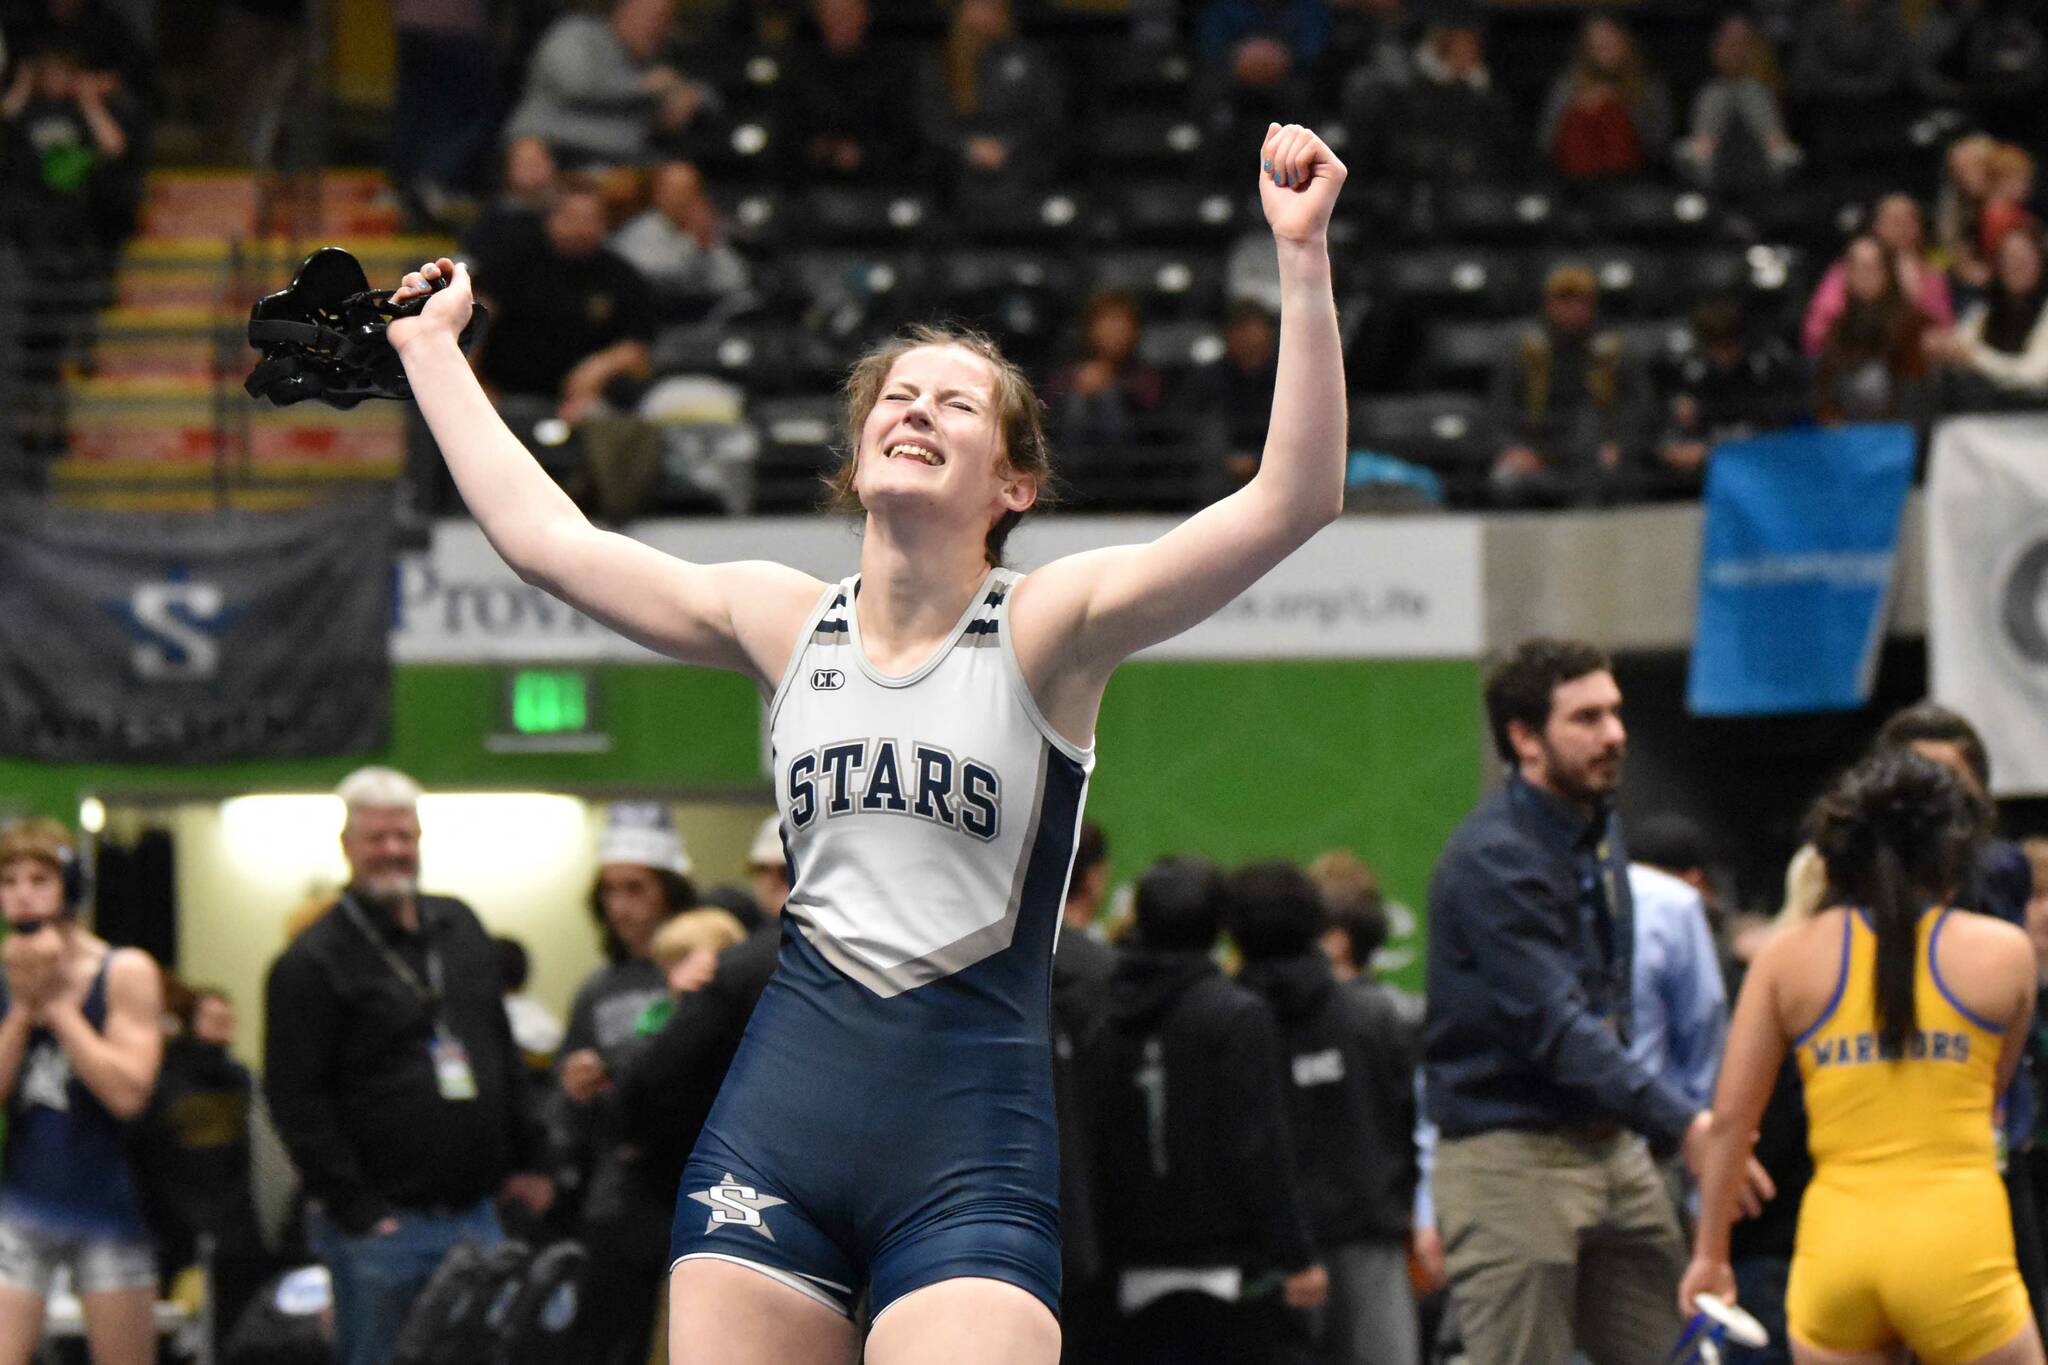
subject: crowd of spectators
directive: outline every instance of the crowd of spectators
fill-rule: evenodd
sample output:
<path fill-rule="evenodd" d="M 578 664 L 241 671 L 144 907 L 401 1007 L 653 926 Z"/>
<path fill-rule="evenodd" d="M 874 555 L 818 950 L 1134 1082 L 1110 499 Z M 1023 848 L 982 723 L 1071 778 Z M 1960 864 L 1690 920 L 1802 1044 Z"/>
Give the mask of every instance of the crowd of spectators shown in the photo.
<path fill-rule="evenodd" d="M 765 5 L 640 0 L 525 10 L 510 29 L 473 0 L 400 4 L 388 165 L 408 220 L 460 234 L 484 295 L 516 318 L 487 343 L 483 364 L 517 429 L 593 510 L 614 521 L 658 510 L 786 508 L 807 503 L 826 443 L 789 437 L 821 409 L 848 354 L 906 321 L 944 313 L 985 327 L 1045 386 L 1078 506 L 1186 506 L 1242 480 L 1260 425 L 1255 364 L 1219 364 L 1250 303 L 1276 312 L 1271 261 L 1243 164 L 1269 117 L 1322 127 L 1356 174 L 1333 241 L 1359 447 L 1431 466 L 1468 506 L 1606 502 L 1695 493 L 1705 449 L 1747 422 L 1699 423 L 1700 312 L 1742 318 L 1714 369 L 1774 392 L 1755 406 L 1768 422 L 1906 419 L 2046 402 L 2034 160 L 2048 150 L 2031 102 L 2044 84 L 2044 21 L 2033 6 L 1814 0 L 1733 13 L 1523 14 L 1393 0 L 1189 0 L 1101 9 L 1054 0 L 811 0 Z M 128 231 L 157 95 L 146 51 L 99 0 L 16 0 L 6 12 L 9 231 L 102 258 Z M 696 469 L 678 422 L 751 429 L 713 476 Z M 263 121 L 244 106 L 284 56 L 220 86 L 223 128 Z M 648 404 L 647 392 L 672 376 L 718 381 L 717 399 Z M 415 458 L 415 500 L 431 513 L 451 504 L 425 449 Z M 658 416 L 655 434 L 583 436 L 586 422 Z M 1591 272 L 1594 318 L 1559 323 L 1588 290 L 1560 265 Z M 262 0 L 260 21 L 290 26 L 295 6 Z M 1457 424 L 1399 421 L 1416 407 Z"/>
<path fill-rule="evenodd" d="M 545 30 L 504 133 L 503 176 L 467 241 L 483 292 L 502 306 L 570 324 L 547 339 L 549 387 L 512 389 L 514 427 L 594 510 L 614 520 L 690 501 L 675 480 L 653 472 L 616 497 L 617 440 L 581 438 L 578 419 L 648 412 L 641 395 L 667 375 L 727 381 L 740 401 L 707 420 L 762 428 L 758 457 L 727 469 L 719 504 L 771 508 L 804 502 L 824 444 L 780 441 L 783 415 L 821 411 L 843 357 L 867 337 L 936 311 L 986 326 L 1040 382 L 1077 506 L 1186 506 L 1235 486 L 1257 465 L 1277 308 L 1270 253 L 1230 155 L 1273 116 L 1330 127 L 1364 185 L 1335 243 L 1360 448 L 1432 465 L 1464 504 L 1535 507 L 1697 496 L 1714 442 L 1797 421 L 1906 420 L 2047 403 L 2032 166 L 2041 134 L 2012 111 L 2038 82 L 2040 22 L 2023 7 L 1933 7 L 1908 26 L 1892 4 L 1863 0 L 1700 17 L 1522 21 L 1512 75 L 1496 74 L 1498 16 L 1390 0 L 1214 0 L 1084 24 L 1059 6 L 972 0 L 945 7 L 830 0 L 770 11 L 693 12 L 683 35 L 662 0 L 620 0 L 607 15 L 571 14 Z M 653 309 L 621 308 L 590 336 L 582 298 L 520 303 L 547 251 L 506 268 L 507 222 L 596 187 L 613 233 L 606 250 L 638 274 Z M 1378 417 L 1409 399 L 1470 416 L 1457 440 L 1410 439 Z"/>
<path fill-rule="evenodd" d="M 1510 776 L 1445 843 L 1429 888 L 1426 995 L 1379 981 L 1374 966 L 1393 917 L 1372 869 L 1347 850 L 1226 870 L 1200 855 L 1169 856 L 1113 889 L 1103 832 L 1082 830 L 1053 964 L 1051 1038 L 1062 1150 L 1065 1360 L 1309 1365 L 1470 1358 L 1634 1360 L 1662 1352 L 1676 1330 L 1675 1286 L 1731 1003 L 1774 921 L 1730 910 L 1699 829 L 1674 815 L 1619 821 L 1623 699 L 1603 655 L 1585 644 L 1543 640 L 1519 646 L 1487 678 L 1487 715 Z M 0 831 L 0 903 L 11 927 L 0 986 L 0 1078 L 11 1126 L 0 1231 L 69 1257 L 43 1228 L 115 1215 L 72 1271 L 132 1291 L 156 1276 L 173 1297 L 200 1266 L 228 1352 L 264 1327 L 266 1275 L 313 1260 L 330 1269 L 334 1307 L 323 1350 L 344 1365 L 386 1361 L 434 1270 L 457 1242 L 579 1241 L 589 1252 L 566 1361 L 639 1365 L 661 1333 L 669 1222 L 683 1165 L 776 960 L 789 875 L 773 817 L 745 851 L 749 884 L 705 889 L 663 805 L 609 807 L 587 910 L 605 960 L 577 989 L 565 1025 L 525 994 L 525 953 L 462 902 L 420 890 L 418 787 L 402 774 L 372 767 L 345 780 L 347 888 L 294 920 L 267 982 L 261 1080 L 232 1058 L 237 1011 L 220 991 L 170 981 L 160 1005 L 144 957 L 93 938 L 76 920 L 66 834 L 46 822 Z M 1784 1361 L 1782 1302 L 1807 1164 L 1797 1066 L 1788 1062 L 1761 1132 L 1733 1254 L 1744 1303 L 1768 1323 Z M 2040 1305 L 2044 1046 L 2038 1036 L 2000 1112 L 2020 1269 Z M 2027 927 L 2048 976 L 2048 841 L 1983 843 L 1952 903 Z M 1873 743 L 1938 762 L 1989 812 L 1985 750 L 1962 716 L 1926 703 L 1896 714 Z M 255 1151 L 274 1130 L 300 1187 L 279 1229 L 257 1209 Z M 1825 906 L 1825 874 L 1811 848 L 1794 858 L 1775 925 L 1798 924 Z M 105 1188 L 51 1181 L 45 1168 L 63 1143 Z"/>

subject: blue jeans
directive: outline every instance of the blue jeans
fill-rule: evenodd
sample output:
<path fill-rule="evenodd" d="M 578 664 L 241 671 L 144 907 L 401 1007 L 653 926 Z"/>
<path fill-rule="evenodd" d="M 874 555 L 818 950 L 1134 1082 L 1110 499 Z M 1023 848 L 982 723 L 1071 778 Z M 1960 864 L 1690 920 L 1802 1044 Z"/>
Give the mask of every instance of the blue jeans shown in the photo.
<path fill-rule="evenodd" d="M 1737 1302 L 1754 1316 L 1770 1335 L 1770 1345 L 1760 1351 L 1729 1345 L 1725 1351 L 1725 1359 L 1745 1365 L 1789 1365 L 1791 1354 L 1787 1334 L 1785 1305 L 1790 1266 L 1789 1259 L 1758 1255 L 1735 1261 L 1733 1266 L 1737 1287 Z"/>
<path fill-rule="evenodd" d="M 464 1239 L 492 1246 L 505 1239 L 492 1203 L 485 1201 L 462 1213 L 444 1216 L 411 1211 L 400 1212 L 398 1230 L 384 1236 L 347 1236 L 317 1207 L 308 1211 L 308 1232 L 311 1248 L 330 1272 L 334 1294 L 337 1365 L 389 1365 L 407 1313 L 449 1250 Z"/>

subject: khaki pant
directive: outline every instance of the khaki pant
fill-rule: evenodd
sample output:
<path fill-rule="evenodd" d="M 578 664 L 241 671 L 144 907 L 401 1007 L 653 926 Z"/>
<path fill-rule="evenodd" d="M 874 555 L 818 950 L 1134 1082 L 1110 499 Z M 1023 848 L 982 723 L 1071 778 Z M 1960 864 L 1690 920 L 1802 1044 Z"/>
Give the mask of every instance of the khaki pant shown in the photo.
<path fill-rule="evenodd" d="M 1435 1198 L 1459 1323 L 1470 1365 L 1568 1365 L 1575 1343 L 1598 1365 L 1636 1365 L 1665 1357 L 1683 1325 L 1675 1302 L 1685 1259 L 1669 1193 L 1641 1138 L 1625 1133 L 1601 1139 L 1501 1130 L 1441 1143 L 1435 1169 Z"/>

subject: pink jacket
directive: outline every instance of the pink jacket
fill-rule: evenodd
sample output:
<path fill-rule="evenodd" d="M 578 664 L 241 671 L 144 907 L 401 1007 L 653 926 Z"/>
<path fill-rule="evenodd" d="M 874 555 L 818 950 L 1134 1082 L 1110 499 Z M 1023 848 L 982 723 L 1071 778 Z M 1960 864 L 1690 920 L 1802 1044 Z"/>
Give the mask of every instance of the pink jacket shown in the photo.
<path fill-rule="evenodd" d="M 1846 284 L 1845 265 L 1838 260 L 1827 271 L 1816 290 L 1806 313 L 1802 329 L 1802 342 L 1808 357 L 1819 357 L 1829 331 L 1846 308 Z M 1918 295 L 1913 301 L 1931 326 L 1950 327 L 1954 324 L 1954 310 L 1948 282 L 1944 274 L 1931 266 L 1923 265 L 1920 274 Z"/>

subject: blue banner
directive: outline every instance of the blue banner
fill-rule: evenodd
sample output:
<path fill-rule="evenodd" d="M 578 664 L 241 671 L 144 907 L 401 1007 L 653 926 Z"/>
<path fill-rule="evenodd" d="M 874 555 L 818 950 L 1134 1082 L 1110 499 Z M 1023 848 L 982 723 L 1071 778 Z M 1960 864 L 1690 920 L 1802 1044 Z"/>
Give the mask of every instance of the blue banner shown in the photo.
<path fill-rule="evenodd" d="M 1914 469 L 1914 435 L 1904 424 L 1790 431 L 1724 444 L 1714 450 L 1708 471 L 1697 623 L 1689 679 L 1689 707 L 1694 715 L 1760 715 L 1853 709 L 1867 702 L 1872 686 L 1894 570 L 1900 520 Z"/>

